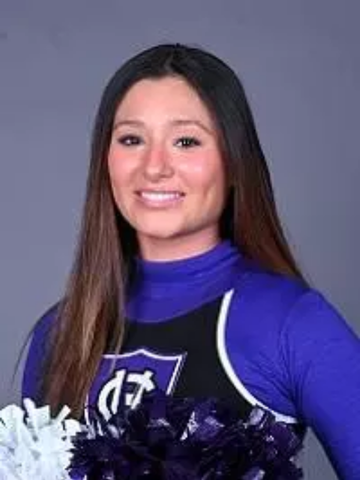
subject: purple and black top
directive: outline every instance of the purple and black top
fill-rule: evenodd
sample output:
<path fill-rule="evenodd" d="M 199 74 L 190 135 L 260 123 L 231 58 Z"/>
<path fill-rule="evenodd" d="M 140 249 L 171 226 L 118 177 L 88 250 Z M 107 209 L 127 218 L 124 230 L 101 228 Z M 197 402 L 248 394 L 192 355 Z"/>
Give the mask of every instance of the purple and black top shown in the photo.
<path fill-rule="evenodd" d="M 266 272 L 244 258 L 230 242 L 224 241 L 212 250 L 192 258 L 168 262 L 156 262 L 137 260 L 135 280 L 130 291 L 127 306 L 128 324 L 121 356 L 106 352 L 88 397 L 88 402 L 96 406 L 106 417 L 122 405 L 134 404 L 157 387 L 173 395 L 206 397 L 211 396 L 222 397 L 244 414 L 256 403 L 273 411 L 279 419 L 311 427 L 319 438 L 341 478 L 360 479 L 360 443 L 358 436 L 360 429 L 360 342 L 341 316 L 319 293 L 294 280 Z M 53 322 L 55 309 L 51 309 L 38 323 L 31 344 L 23 378 L 23 397 L 37 398 L 37 385 L 46 348 L 49 327 Z"/>

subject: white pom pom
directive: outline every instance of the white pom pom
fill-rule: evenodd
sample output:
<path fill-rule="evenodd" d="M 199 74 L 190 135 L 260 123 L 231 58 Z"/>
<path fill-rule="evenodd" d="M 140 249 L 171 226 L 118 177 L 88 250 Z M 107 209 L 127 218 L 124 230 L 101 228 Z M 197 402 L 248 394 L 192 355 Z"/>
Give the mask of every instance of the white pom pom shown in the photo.
<path fill-rule="evenodd" d="M 49 406 L 37 408 L 30 399 L 24 399 L 24 410 L 14 405 L 7 406 L 0 411 L 0 480 L 70 480 L 67 469 L 70 463 L 72 443 L 71 439 L 81 428 L 77 421 L 65 418 L 71 413 L 69 407 L 64 407 L 56 418 L 51 418 Z"/>

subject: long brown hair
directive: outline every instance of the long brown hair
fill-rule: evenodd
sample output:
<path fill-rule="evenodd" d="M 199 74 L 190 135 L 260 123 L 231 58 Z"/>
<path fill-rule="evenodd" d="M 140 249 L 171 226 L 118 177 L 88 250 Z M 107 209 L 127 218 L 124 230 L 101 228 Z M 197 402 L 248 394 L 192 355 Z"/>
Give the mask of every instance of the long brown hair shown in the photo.
<path fill-rule="evenodd" d="M 104 91 L 94 125 L 86 196 L 76 255 L 64 297 L 59 305 L 51 339 L 50 355 L 46 363 L 43 385 L 43 399 L 56 410 L 66 402 L 76 414 L 81 414 L 88 391 L 95 376 L 105 349 L 120 350 L 124 327 L 126 294 L 132 272 L 132 260 L 137 252 L 137 244 L 134 232 L 117 209 L 111 192 L 107 162 L 108 152 L 115 113 L 126 92 L 138 81 L 145 78 L 159 78 L 169 75 L 181 76 L 195 89 L 208 108 L 216 123 L 229 186 L 229 198 L 221 220 L 221 232 L 224 238 L 230 238 L 244 255 L 270 271 L 303 279 L 289 248 L 277 214 L 269 171 L 259 142 L 251 112 L 241 83 L 233 71 L 223 62 L 211 54 L 200 49 L 175 44 L 156 46 L 141 53 L 126 62 L 114 75 Z"/>

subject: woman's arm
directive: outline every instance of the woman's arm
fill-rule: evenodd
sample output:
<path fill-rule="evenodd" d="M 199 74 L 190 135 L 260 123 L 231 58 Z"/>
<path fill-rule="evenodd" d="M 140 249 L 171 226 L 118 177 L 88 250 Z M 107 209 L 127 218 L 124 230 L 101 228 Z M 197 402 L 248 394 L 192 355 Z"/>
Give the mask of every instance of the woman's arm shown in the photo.
<path fill-rule="evenodd" d="M 360 480 L 360 341 L 337 311 L 318 293 L 311 291 L 300 298 L 290 312 L 283 330 L 281 343 L 284 361 L 289 377 L 289 382 L 296 407 L 306 424 L 312 428 L 323 445 L 339 476 L 347 480 Z"/>
<path fill-rule="evenodd" d="M 341 316 L 319 293 L 282 277 L 263 274 L 249 275 L 247 281 L 240 284 L 235 292 L 226 324 L 226 347 L 234 372 L 255 399 L 274 411 L 298 419 L 314 430 L 340 477 L 349 480 L 360 479 L 360 341 Z"/>

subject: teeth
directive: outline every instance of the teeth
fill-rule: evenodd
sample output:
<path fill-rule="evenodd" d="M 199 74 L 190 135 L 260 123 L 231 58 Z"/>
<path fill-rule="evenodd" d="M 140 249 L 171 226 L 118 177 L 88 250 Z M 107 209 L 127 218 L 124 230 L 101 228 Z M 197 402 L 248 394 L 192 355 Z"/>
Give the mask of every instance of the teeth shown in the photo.
<path fill-rule="evenodd" d="M 147 199 L 151 201 L 164 201 L 173 200 L 177 199 L 181 197 L 181 193 L 177 192 L 140 192 L 141 197 L 145 199 Z"/>

